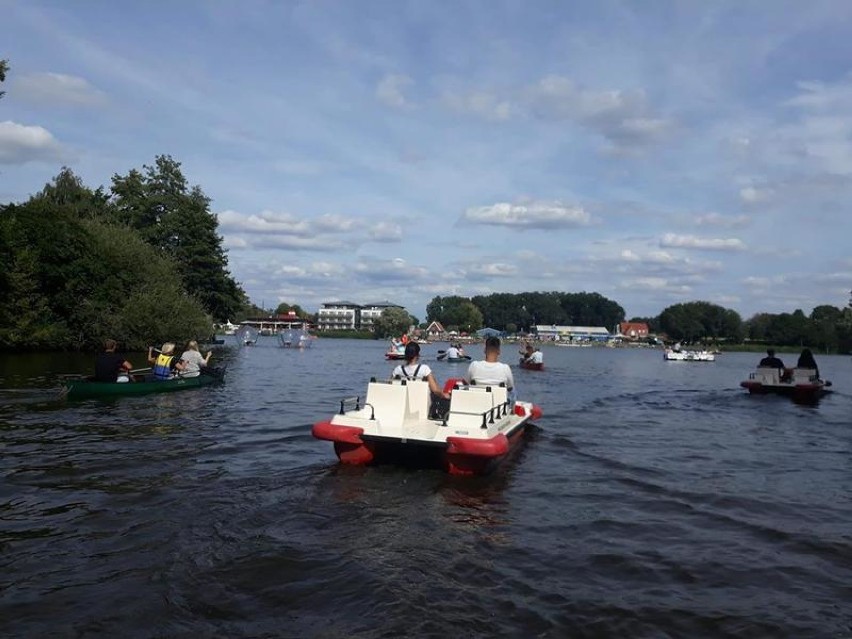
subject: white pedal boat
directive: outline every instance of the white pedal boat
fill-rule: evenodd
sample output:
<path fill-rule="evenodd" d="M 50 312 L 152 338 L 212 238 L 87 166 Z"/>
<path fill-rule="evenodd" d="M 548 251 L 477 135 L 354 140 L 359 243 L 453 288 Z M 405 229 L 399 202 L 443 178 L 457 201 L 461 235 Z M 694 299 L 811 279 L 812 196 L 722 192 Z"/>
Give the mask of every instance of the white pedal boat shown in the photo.
<path fill-rule="evenodd" d="M 476 475 L 488 473 L 519 441 L 527 425 L 542 414 L 541 409 L 530 402 L 518 401 L 510 402 L 505 386 L 481 385 L 466 385 L 463 380 L 449 379 L 444 389 L 452 389 L 450 401 L 437 402 L 433 407 L 428 382 L 403 380 L 379 381 L 372 379 L 368 385 L 364 403 L 357 396 L 340 400 L 340 411 L 329 420 L 314 424 L 312 431 L 313 437 L 333 442 L 336 453 L 341 463 L 359 465 L 386 462 L 406 462 L 425 465 L 440 464 L 452 475 Z"/>
<path fill-rule="evenodd" d="M 764 367 L 758 367 L 754 372 L 750 374 L 748 379 L 740 383 L 741 387 L 748 390 L 750 394 L 766 394 L 770 393 L 784 395 L 791 397 L 798 403 L 811 403 L 815 402 L 824 395 L 830 392 L 831 382 L 818 378 L 816 370 L 801 368 L 783 369 Z"/>

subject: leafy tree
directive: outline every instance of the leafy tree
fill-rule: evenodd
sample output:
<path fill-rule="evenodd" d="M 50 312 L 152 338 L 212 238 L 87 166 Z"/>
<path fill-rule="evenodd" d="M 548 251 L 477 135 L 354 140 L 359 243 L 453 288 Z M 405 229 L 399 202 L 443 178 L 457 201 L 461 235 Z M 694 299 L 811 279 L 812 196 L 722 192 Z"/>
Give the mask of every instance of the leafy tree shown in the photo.
<path fill-rule="evenodd" d="M 153 339 L 182 339 L 210 334 L 211 322 L 198 301 L 186 294 L 175 262 L 146 243 L 132 229 L 111 226 L 103 222 L 100 214 L 87 215 L 105 204 L 103 198 L 86 188 L 69 172 L 64 170 L 56 180 L 24 204 L 4 207 L 0 219 L 0 284 L 6 303 L 0 306 L 0 346 L 7 348 L 76 349 L 98 347 L 106 336 L 119 339 L 128 347 L 143 347 Z M 156 305 L 144 304 L 146 297 L 154 296 Z"/>
<path fill-rule="evenodd" d="M 284 315 L 291 311 L 295 313 L 297 317 L 305 319 L 309 318 L 310 314 L 302 309 L 298 304 L 291 305 L 287 303 L 283 302 L 278 305 L 273 314 L 280 315 Z"/>
<path fill-rule="evenodd" d="M 413 322 L 413 318 L 404 309 L 396 307 L 390 307 L 383 310 L 380 316 L 373 322 L 374 334 L 378 337 L 391 337 L 406 334 Z"/>
<path fill-rule="evenodd" d="M 5 81 L 6 74 L 9 68 L 8 65 L 8 60 L 2 59 L 4 60 L 0 60 L 0 83 Z M 0 91 L 0 98 L 2 98 L 5 93 L 4 91 Z"/>
<path fill-rule="evenodd" d="M 228 259 L 217 231 L 218 221 L 209 209 L 210 201 L 198 186 L 190 188 L 180 169 L 180 163 L 165 155 L 156 156 L 155 166 L 143 166 L 143 171 L 131 170 L 126 176 L 114 175 L 112 179 L 112 202 L 115 219 L 138 231 L 146 241 L 170 256 L 176 261 L 186 289 L 200 300 L 204 307 L 219 322 L 235 316 L 248 303 L 245 294 L 227 269 Z"/>
<path fill-rule="evenodd" d="M 712 340 L 723 339 L 740 342 L 744 333 L 741 318 L 736 312 L 708 302 L 697 301 L 686 303 L 676 304 L 665 309 L 660 315 L 659 320 L 661 329 L 671 338 L 681 341 L 692 342 L 702 340 Z"/>

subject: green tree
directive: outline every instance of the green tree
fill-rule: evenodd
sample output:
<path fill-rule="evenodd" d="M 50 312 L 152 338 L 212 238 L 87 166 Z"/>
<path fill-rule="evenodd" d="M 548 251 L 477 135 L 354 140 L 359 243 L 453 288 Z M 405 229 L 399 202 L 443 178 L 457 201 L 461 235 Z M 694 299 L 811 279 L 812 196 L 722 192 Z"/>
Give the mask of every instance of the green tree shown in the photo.
<path fill-rule="evenodd" d="M 227 256 L 218 233 L 218 220 L 209 210 L 210 200 L 198 186 L 189 187 L 178 162 L 166 155 L 156 156 L 155 166 L 143 165 L 143 171 L 131 170 L 126 176 L 114 175 L 112 179 L 112 196 L 113 214 L 116 220 L 138 231 L 147 242 L 169 255 L 177 262 L 185 289 L 198 298 L 209 313 L 219 322 L 235 316 L 247 304 L 247 298 L 228 270 Z"/>
<path fill-rule="evenodd" d="M 413 319 L 405 309 L 394 307 L 390 307 L 383 310 L 380 316 L 374 320 L 373 326 L 375 335 L 380 338 L 398 336 L 407 333 L 410 327 L 414 323 Z"/>
<path fill-rule="evenodd" d="M 0 305 L 0 346 L 9 349 L 77 349 L 99 347 L 105 337 L 120 339 L 126 347 L 142 347 L 158 339 L 176 340 L 209 335 L 211 322 L 198 301 L 186 295 L 175 261 L 144 242 L 132 229 L 107 225 L 99 214 L 89 215 L 93 210 L 104 206 L 104 199 L 85 187 L 68 171 L 64 171 L 55 181 L 25 203 L 3 207 L 0 218 L 0 285 L 6 303 Z"/>
<path fill-rule="evenodd" d="M 741 340 L 744 333 L 741 317 L 736 312 L 708 302 L 699 301 L 678 304 L 665 308 L 660 315 L 660 328 L 672 339 L 688 342 L 723 339 L 737 342 Z"/>
<path fill-rule="evenodd" d="M 291 305 L 285 302 L 281 302 L 277 307 L 274 312 L 274 314 L 279 315 L 284 315 L 291 311 L 295 313 L 297 317 L 305 319 L 309 318 L 310 314 L 302 309 L 298 304 Z"/>
<path fill-rule="evenodd" d="M 4 82 L 7 73 L 9 68 L 8 65 L 8 60 L 2 59 L 4 60 L 0 60 L 0 82 Z M 0 91 L 0 99 L 5 95 L 5 91 Z"/>

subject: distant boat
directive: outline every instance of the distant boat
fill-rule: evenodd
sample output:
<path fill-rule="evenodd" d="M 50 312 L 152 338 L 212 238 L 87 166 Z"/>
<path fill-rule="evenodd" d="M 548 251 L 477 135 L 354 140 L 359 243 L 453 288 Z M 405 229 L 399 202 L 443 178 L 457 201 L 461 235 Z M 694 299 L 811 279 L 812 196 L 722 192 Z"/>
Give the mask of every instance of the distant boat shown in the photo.
<path fill-rule="evenodd" d="M 759 367 L 750 374 L 748 379 L 741 382 L 740 386 L 748 390 L 750 394 L 777 394 L 790 397 L 797 403 L 814 403 L 825 394 L 830 393 L 831 382 L 818 378 L 816 370 L 803 368 L 783 369 L 764 367 Z"/>
<path fill-rule="evenodd" d="M 715 356 L 712 352 L 706 351 L 682 350 L 666 349 L 664 352 L 664 361 L 711 362 L 715 361 Z"/>

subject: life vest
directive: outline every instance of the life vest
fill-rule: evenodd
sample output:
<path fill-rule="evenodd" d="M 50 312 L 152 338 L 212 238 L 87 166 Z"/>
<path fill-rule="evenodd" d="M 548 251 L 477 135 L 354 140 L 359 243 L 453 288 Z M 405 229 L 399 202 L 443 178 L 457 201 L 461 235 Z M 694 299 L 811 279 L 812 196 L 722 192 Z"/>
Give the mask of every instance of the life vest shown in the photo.
<path fill-rule="evenodd" d="M 170 379 L 172 375 L 171 364 L 174 358 L 172 355 L 159 354 L 153 367 L 153 373 L 156 379 Z"/>

